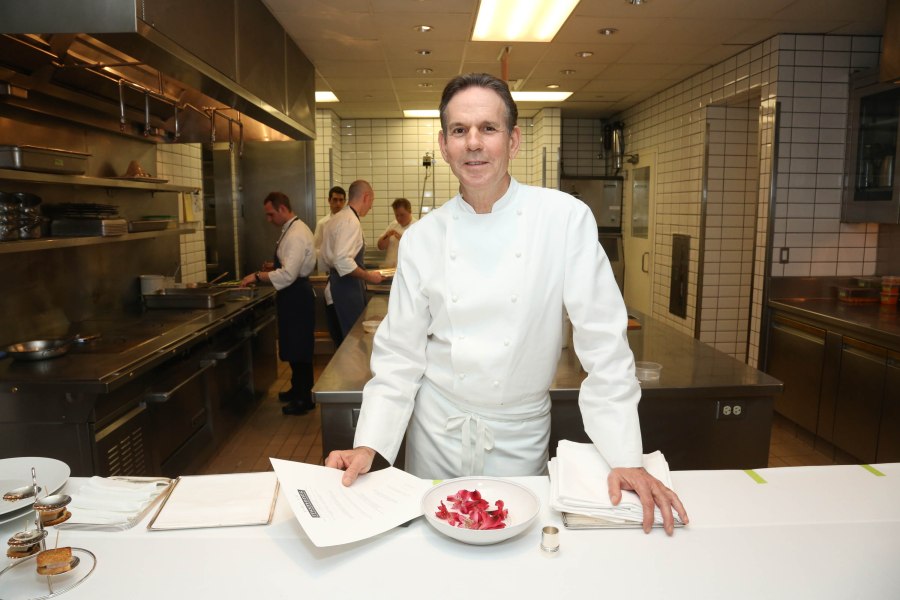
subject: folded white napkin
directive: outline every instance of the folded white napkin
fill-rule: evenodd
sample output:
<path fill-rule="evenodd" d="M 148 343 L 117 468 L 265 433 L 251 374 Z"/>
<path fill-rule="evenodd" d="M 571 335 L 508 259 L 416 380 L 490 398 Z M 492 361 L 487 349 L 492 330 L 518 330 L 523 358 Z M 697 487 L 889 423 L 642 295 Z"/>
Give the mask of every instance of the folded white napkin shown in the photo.
<path fill-rule="evenodd" d="M 643 511 L 638 494 L 624 489 L 619 505 L 613 506 L 609 498 L 607 479 L 611 469 L 594 445 L 561 440 L 558 445 L 556 458 L 550 460 L 551 495 L 550 504 L 556 510 L 596 517 L 619 523 L 640 523 L 643 518 Z M 671 489 L 671 479 L 667 462 L 661 452 L 657 451 L 643 456 L 643 468 Z M 657 524 L 662 524 L 662 515 L 657 507 L 654 518 Z M 673 513 L 677 522 L 679 516 Z"/>
<path fill-rule="evenodd" d="M 168 485 L 168 480 L 144 481 L 137 481 L 118 479 L 110 479 L 94 476 L 85 483 L 77 492 L 73 493 L 69 509 L 72 513 L 71 523 L 95 524 L 102 525 L 124 524 L 140 514 Z"/>

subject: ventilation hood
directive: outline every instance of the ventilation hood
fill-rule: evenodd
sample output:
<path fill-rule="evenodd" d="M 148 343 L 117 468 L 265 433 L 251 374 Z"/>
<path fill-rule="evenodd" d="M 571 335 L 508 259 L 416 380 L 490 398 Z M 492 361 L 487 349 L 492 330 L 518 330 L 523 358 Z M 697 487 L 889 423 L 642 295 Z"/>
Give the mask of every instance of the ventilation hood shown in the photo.
<path fill-rule="evenodd" d="M 86 0 L 72 3 L 55 0 L 32 0 L 22 3 L 3 3 L 0 14 L 0 102 L 17 109 L 41 113 L 160 142 L 192 142 L 262 140 L 307 140 L 315 138 L 314 68 L 260 0 L 222 2 L 215 0 Z"/>

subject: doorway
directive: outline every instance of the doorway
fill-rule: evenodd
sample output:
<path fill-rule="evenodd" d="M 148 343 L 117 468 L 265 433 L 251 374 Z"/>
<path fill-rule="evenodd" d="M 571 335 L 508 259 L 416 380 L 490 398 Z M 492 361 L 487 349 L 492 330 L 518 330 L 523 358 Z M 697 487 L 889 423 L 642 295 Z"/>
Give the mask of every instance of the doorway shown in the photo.
<path fill-rule="evenodd" d="M 656 180 L 656 149 L 641 150 L 637 164 L 627 163 L 625 170 L 625 196 L 623 220 L 623 243 L 625 258 L 625 273 L 624 298 L 627 306 L 652 317 L 652 291 L 654 267 L 653 241 L 654 237 L 654 215 Z"/>

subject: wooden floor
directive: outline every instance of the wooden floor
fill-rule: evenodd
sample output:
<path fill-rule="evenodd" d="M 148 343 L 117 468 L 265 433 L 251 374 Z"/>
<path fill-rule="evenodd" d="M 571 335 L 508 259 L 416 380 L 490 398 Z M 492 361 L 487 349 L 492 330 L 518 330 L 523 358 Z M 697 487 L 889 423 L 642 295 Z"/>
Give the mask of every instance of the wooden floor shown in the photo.
<path fill-rule="evenodd" d="M 323 463 L 319 408 L 302 416 L 284 416 L 281 412 L 282 403 L 278 401 L 278 392 L 289 389 L 290 368 L 284 363 L 279 363 L 279 373 L 278 378 L 255 410 L 233 436 L 208 463 L 201 472 L 209 474 L 262 471 L 271 470 L 270 457 L 316 464 Z M 820 465 L 833 464 L 833 459 L 813 448 L 811 436 L 807 434 L 777 414 L 773 424 L 768 467 Z M 317 355 L 313 373 L 317 379 L 331 355 Z"/>

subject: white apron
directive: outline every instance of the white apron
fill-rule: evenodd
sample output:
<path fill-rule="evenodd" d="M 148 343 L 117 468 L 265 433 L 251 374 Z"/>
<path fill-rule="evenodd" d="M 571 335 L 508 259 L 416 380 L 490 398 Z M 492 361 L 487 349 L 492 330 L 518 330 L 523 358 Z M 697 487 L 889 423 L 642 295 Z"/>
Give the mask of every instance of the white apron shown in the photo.
<path fill-rule="evenodd" d="M 514 407 L 504 406 L 502 410 L 487 410 L 483 407 L 456 403 L 445 397 L 433 386 L 426 381 L 420 388 L 407 432 L 406 462 L 405 470 L 421 478 L 432 479 L 444 479 L 472 475 L 503 476 L 525 476 L 546 474 L 550 425 L 550 400 L 548 395 L 524 402 Z"/>

